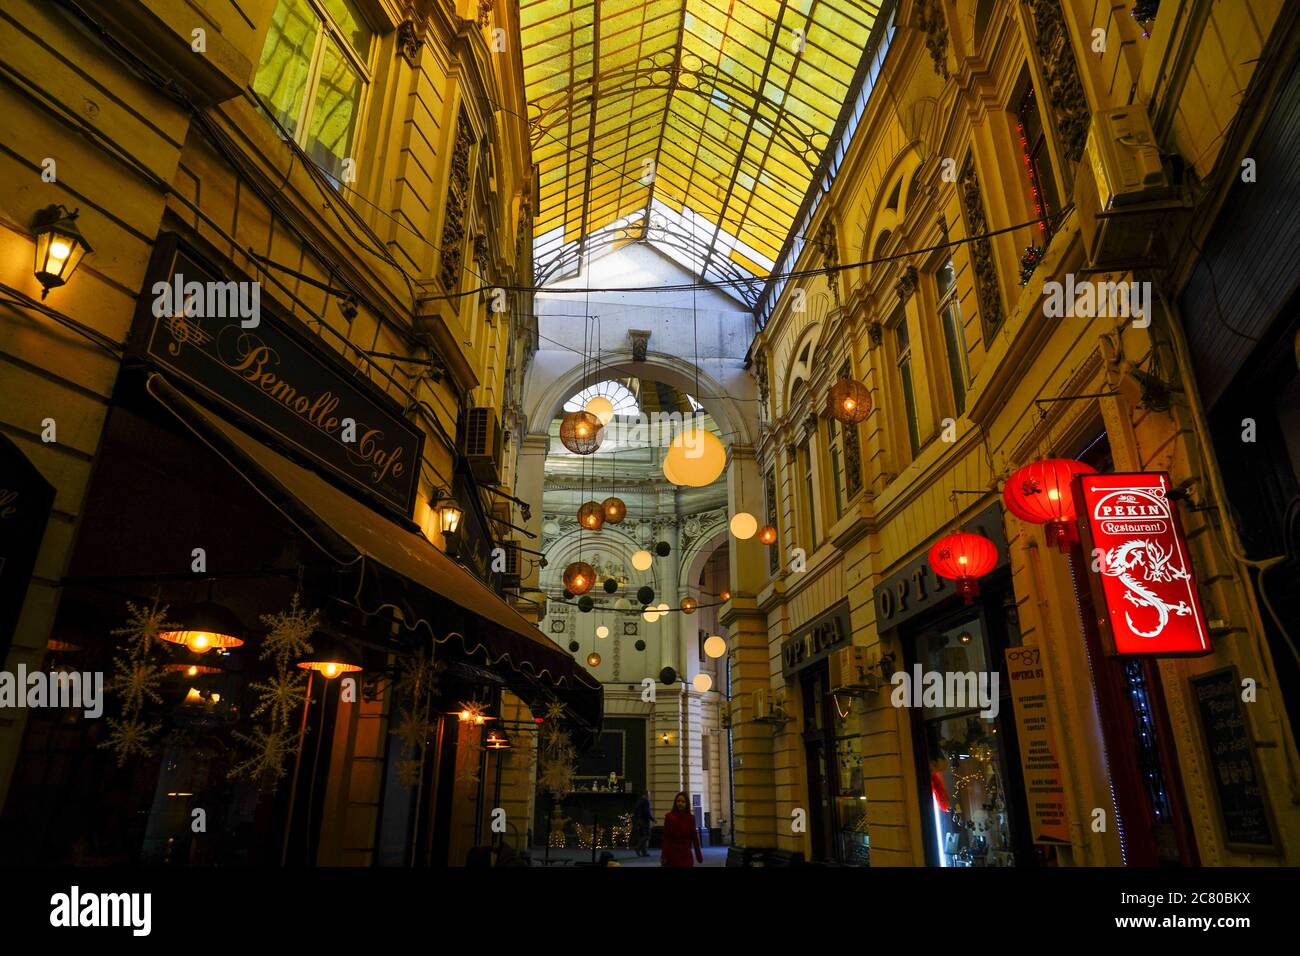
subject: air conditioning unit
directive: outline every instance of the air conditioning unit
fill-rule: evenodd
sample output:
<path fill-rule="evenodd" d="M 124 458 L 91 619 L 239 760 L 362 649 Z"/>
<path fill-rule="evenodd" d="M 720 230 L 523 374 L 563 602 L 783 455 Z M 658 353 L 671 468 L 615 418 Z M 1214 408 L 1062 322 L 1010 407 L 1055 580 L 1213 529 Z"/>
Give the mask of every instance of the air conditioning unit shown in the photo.
<path fill-rule="evenodd" d="M 474 478 L 480 482 L 494 484 L 498 481 L 502 454 L 502 434 L 496 409 L 488 407 L 473 407 L 467 412 L 461 439 L 461 452 Z"/>
<path fill-rule="evenodd" d="M 1086 143 L 1085 163 L 1079 166 L 1075 184 L 1075 205 L 1091 269 L 1122 268 L 1161 261 L 1171 230 L 1170 217 L 1184 208 L 1170 179 L 1144 106 L 1135 104 L 1094 113 Z"/>
<path fill-rule="evenodd" d="M 876 691 L 880 685 L 879 675 L 872 669 L 865 646 L 850 645 L 836 651 L 831 655 L 829 663 L 831 691 L 845 693 Z"/>
<path fill-rule="evenodd" d="M 759 721 L 769 718 L 771 715 L 769 694 L 767 688 L 760 688 L 752 691 L 753 717 L 754 720 Z"/>
<path fill-rule="evenodd" d="M 753 692 L 752 698 L 754 709 L 753 720 L 758 723 L 783 724 L 791 721 L 785 710 L 785 693 L 784 688 L 778 688 L 773 695 L 766 688 L 759 688 Z"/>
<path fill-rule="evenodd" d="M 504 569 L 501 573 L 500 580 L 500 587 L 518 589 L 521 584 L 521 575 L 519 541 L 515 539 L 505 539 L 500 542 L 504 552 Z"/>

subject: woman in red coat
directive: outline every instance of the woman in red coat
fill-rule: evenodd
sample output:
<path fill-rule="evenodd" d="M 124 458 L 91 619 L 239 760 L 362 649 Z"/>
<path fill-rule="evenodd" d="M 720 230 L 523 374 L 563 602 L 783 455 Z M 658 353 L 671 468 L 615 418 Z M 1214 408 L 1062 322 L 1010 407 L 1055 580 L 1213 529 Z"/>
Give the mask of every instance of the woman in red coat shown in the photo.
<path fill-rule="evenodd" d="M 666 815 L 662 838 L 661 865 L 673 867 L 693 867 L 692 850 L 695 860 L 702 864 L 703 859 L 701 846 L 694 816 L 689 810 L 685 792 L 679 792 L 674 800 L 673 809 Z"/>

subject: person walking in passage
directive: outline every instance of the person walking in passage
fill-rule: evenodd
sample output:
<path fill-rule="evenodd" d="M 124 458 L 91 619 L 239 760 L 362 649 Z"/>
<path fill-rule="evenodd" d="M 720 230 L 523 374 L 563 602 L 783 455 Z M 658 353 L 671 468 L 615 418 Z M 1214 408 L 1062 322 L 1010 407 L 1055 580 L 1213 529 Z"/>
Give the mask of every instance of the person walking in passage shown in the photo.
<path fill-rule="evenodd" d="M 703 864 L 702 850 L 694 816 L 690 811 L 686 793 L 680 791 L 674 799 L 673 808 L 666 816 L 662 839 L 661 865 L 673 867 L 693 867 L 692 850 L 696 862 Z"/>
<path fill-rule="evenodd" d="M 633 816 L 634 838 L 634 844 L 636 852 L 639 857 L 650 857 L 648 848 L 653 822 L 653 814 L 650 799 L 650 793 L 648 789 L 643 792 L 636 805 Z"/>

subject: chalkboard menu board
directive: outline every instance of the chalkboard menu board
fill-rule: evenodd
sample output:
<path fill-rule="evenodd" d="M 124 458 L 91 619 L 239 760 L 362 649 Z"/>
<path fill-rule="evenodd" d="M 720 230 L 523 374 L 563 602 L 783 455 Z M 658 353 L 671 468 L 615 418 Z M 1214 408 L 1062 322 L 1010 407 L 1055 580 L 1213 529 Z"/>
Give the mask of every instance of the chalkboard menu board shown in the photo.
<path fill-rule="evenodd" d="M 1205 739 L 1214 783 L 1229 849 L 1245 852 L 1276 852 L 1275 832 L 1263 788 L 1257 757 L 1240 694 L 1241 686 L 1235 668 L 1230 667 L 1191 678 L 1190 683 Z"/>

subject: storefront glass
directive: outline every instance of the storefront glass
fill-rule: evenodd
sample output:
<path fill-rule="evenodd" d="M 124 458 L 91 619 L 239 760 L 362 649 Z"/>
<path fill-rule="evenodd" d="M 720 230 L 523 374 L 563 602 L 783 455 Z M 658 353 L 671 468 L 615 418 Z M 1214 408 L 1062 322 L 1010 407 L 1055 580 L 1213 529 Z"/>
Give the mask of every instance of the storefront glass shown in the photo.
<path fill-rule="evenodd" d="M 967 693 L 944 693 L 941 704 L 922 707 L 921 716 L 928 763 L 931 817 L 941 866 L 1013 866 L 1015 861 L 1012 843 L 1012 827 L 1007 802 L 1006 757 L 998 735 L 1003 717 L 1009 717 L 1009 700 L 1005 715 L 999 696 L 997 716 L 981 716 L 981 710 L 991 710 L 978 701 L 979 677 L 998 672 L 996 665 L 991 668 L 984 632 L 977 614 L 938 630 L 924 632 L 917 637 L 917 658 L 924 671 L 975 676 L 976 684 L 965 683 L 962 690 L 976 689 L 975 700 Z"/>
<path fill-rule="evenodd" d="M 853 699 L 831 694 L 831 701 L 834 711 L 834 742 L 837 777 L 834 806 L 837 829 L 837 859 L 844 864 L 869 866 L 869 841 L 867 811 L 867 795 L 863 771 L 863 753 L 862 738 L 858 731 L 860 719 Z"/>

